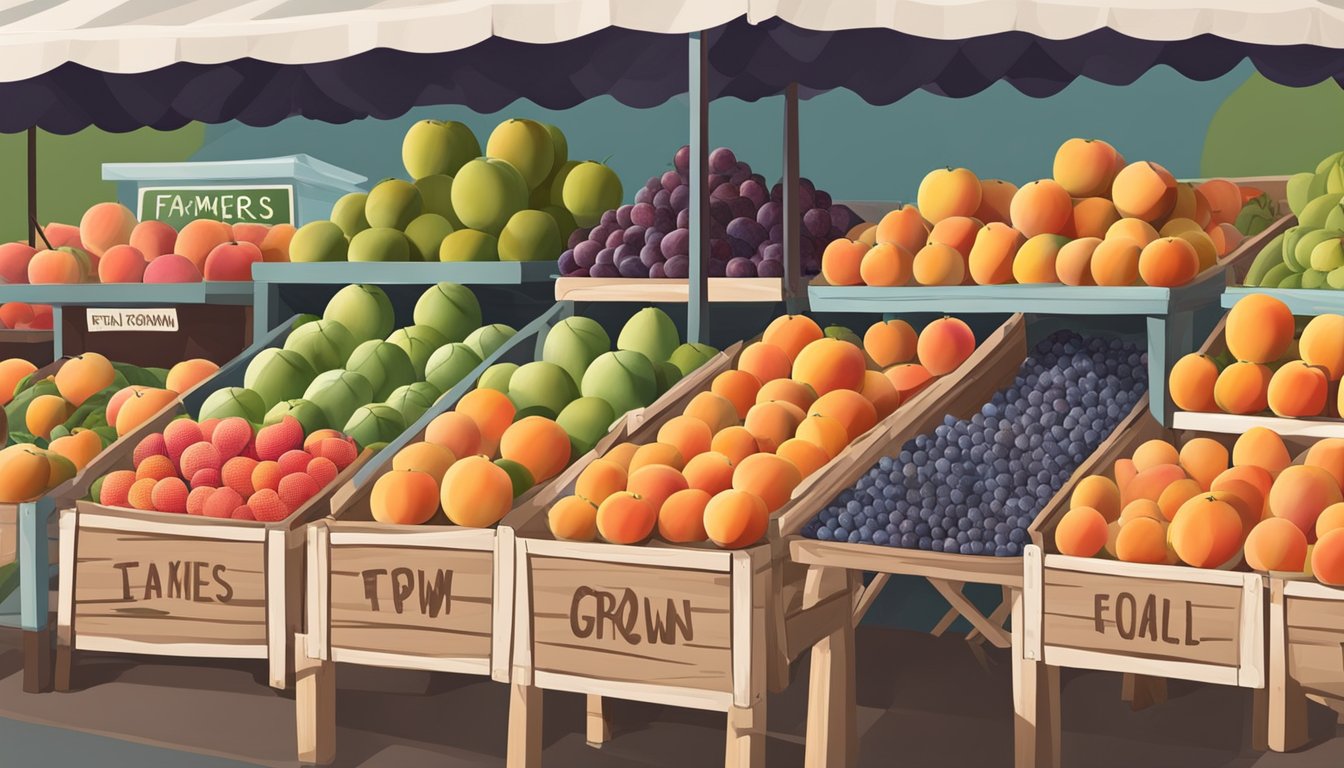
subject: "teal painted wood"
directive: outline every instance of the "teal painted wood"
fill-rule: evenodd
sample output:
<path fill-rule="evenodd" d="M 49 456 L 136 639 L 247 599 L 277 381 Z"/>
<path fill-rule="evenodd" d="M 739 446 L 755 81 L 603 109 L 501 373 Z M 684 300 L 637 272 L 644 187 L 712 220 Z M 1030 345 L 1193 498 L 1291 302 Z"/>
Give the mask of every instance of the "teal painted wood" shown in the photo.
<path fill-rule="evenodd" d="M 49 494 L 33 502 L 26 502 L 19 505 L 18 524 L 19 539 L 18 550 L 20 574 L 20 628 L 26 631 L 38 631 L 47 627 L 49 619 L 49 596 L 51 571 L 48 547 L 48 524 L 56 509 L 55 497 Z"/>
<path fill-rule="evenodd" d="M 1252 294 L 1265 294 L 1279 299 L 1285 303 L 1294 315 L 1309 316 L 1331 313 L 1344 314 L 1344 290 L 1300 289 L 1286 289 L 1234 286 L 1227 289 L 1221 297 L 1221 307 L 1230 308 L 1242 297 Z"/>
<path fill-rule="evenodd" d="M 809 286 L 808 293 L 811 311 L 819 312 L 900 312 L 999 313 L 1023 312 L 1041 314 L 1088 315 L 1143 315 L 1166 314 L 1215 302 L 1224 288 L 1220 278 L 1172 289 L 1146 286 L 1111 287 L 1052 284 L 932 287 Z"/>
<path fill-rule="evenodd" d="M 557 269 L 553 261 L 539 262 L 359 262 L 285 263 L 256 264 L 253 268 L 254 282 L 276 284 L 316 284 L 345 285 L 353 283 L 429 285 L 446 281 L 464 284 L 487 284 L 506 285 L 554 281 Z"/>
<path fill-rule="evenodd" d="M 276 284 L 253 281 L 254 296 L 253 303 L 253 339 L 259 339 L 265 336 L 270 330 L 278 325 L 280 308 L 280 287 Z"/>
<path fill-rule="evenodd" d="M 689 161 L 689 183 L 690 187 L 689 214 L 689 257 L 687 321 L 687 342 L 698 343 L 710 337 L 708 302 L 708 264 L 710 248 L 710 238 L 707 223 L 709 219 L 709 191 L 707 187 L 709 138 L 708 44 L 699 30 L 688 35 Z"/>
<path fill-rule="evenodd" d="M 183 403 L 189 413 L 196 416 L 207 397 L 223 387 L 242 386 L 247 367 L 257 355 L 267 348 L 283 346 L 293 326 L 296 316 L 275 327 L 255 336 L 252 344 L 223 366 L 203 384 L 192 389 L 183 398 Z"/>
<path fill-rule="evenodd" d="M 559 321 L 573 314 L 572 302 L 559 302 L 522 328 L 453 387 L 445 393 L 414 423 L 357 471 L 351 481 L 352 486 L 360 489 L 379 468 L 391 461 L 392 457 L 423 431 L 434 418 L 453 408 L 462 397 L 476 387 L 476 382 L 488 367 L 500 362 L 511 362 L 522 365 L 539 359 L 546 333 Z"/>
<path fill-rule="evenodd" d="M 124 307 L 185 304 L 207 304 L 250 305 L 253 300 L 253 285 L 246 281 L 208 281 L 196 283 L 157 283 L 153 284 L 131 283 L 118 284 L 36 285 L 0 285 L 0 303 L 13 301 L 68 306 Z"/>
<path fill-rule="evenodd" d="M 64 355 L 64 341 L 63 337 L 64 319 L 64 309 L 61 305 L 57 304 L 52 306 L 53 332 L 53 360 L 60 360 Z"/>

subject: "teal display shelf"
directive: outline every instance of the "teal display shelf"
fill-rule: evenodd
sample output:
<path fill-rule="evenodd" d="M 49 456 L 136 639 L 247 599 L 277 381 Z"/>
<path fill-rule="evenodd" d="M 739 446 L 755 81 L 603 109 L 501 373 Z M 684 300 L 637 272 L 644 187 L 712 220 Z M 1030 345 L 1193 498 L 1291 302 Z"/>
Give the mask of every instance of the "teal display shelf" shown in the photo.
<path fill-rule="evenodd" d="M 77 306 L 136 307 L 140 306 L 184 304 L 214 304 L 247 305 L 253 302 L 253 285 L 245 281 L 207 281 L 194 283 L 124 283 L 110 284 L 94 283 L 78 284 L 6 285 L 0 286 L 0 302 L 22 302 L 36 304 L 48 304 L 54 307 Z"/>
<path fill-rule="evenodd" d="M 1230 308 L 1244 296 L 1252 294 L 1265 294 L 1283 301 L 1294 315 L 1303 316 L 1312 316 L 1329 313 L 1344 314 L 1344 290 L 1262 288 L 1242 286 L 1231 286 L 1221 296 L 1221 307 Z"/>
<path fill-rule="evenodd" d="M 553 261 L 539 262 L 330 262 L 308 263 L 266 263 L 253 266 L 254 284 L 336 284 L 365 283 L 388 284 L 430 284 L 445 281 L 467 284 L 488 284 L 505 285 L 554 281 L 557 267 Z"/>

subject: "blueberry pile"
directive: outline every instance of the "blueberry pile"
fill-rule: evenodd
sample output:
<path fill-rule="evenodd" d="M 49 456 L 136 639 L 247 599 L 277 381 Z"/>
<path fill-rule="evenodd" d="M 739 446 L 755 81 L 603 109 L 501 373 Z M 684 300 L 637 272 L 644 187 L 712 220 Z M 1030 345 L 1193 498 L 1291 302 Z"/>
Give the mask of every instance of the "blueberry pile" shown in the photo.
<path fill-rule="evenodd" d="M 921 435 L 903 445 L 899 455 L 886 456 L 803 528 L 803 535 L 820 540 L 870 544 L 971 555 L 1020 556 L 1028 540 L 1027 529 L 1037 514 L 1143 396 L 1147 382 L 1146 354 L 1133 344 L 1116 339 L 1085 337 L 1063 330 L 1042 341 L 1023 362 L 1012 385 L 998 392 L 969 419 L 958 420 L 949 415 L 931 434 Z"/>

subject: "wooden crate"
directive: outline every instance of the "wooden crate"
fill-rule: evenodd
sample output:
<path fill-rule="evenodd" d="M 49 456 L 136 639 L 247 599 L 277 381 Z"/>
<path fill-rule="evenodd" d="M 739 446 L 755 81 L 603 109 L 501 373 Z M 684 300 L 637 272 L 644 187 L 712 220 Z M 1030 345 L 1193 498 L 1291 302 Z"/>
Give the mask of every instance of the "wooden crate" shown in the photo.
<path fill-rule="evenodd" d="M 157 415 L 90 464 L 75 490 L 76 505 L 60 510 L 60 556 L 57 637 L 56 687 L 69 690 L 75 650 L 211 658 L 267 659 L 270 685 L 285 688 L 292 675 L 289 643 L 300 622 L 304 548 L 302 524 L 328 514 L 333 493 L 358 470 L 368 453 L 346 468 L 334 482 L 283 521 L 271 523 L 192 516 L 105 506 L 82 498 L 94 480 L 114 470 L 131 468 L 137 438 L 160 430 L 187 409 L 180 402 Z"/>
<path fill-rule="evenodd" d="M 1026 660 L 1050 665 L 1190 680 L 1259 689 L 1265 686 L 1264 577 L 1241 567 L 1234 570 L 1197 569 L 1180 565 L 1151 565 L 1060 555 L 1054 547 L 1054 529 L 1068 507 L 1073 481 L 1040 514 L 1029 531 L 1032 541 L 1025 559 L 1026 603 Z M 1162 438 L 1179 445 L 1194 436 L 1207 436 L 1231 447 L 1235 436 L 1162 429 L 1141 404 L 1088 461 L 1092 473 L 1108 473 L 1116 459 L 1129 457 L 1137 446 L 1149 439 Z M 1288 437 L 1289 450 L 1301 451 L 1309 441 Z"/>
<path fill-rule="evenodd" d="M 1269 645 L 1264 727 L 1267 747 L 1275 751 L 1292 751 L 1308 742 L 1307 700 L 1315 700 L 1335 710 L 1344 723 L 1344 588 L 1328 586 L 1298 574 L 1271 574 L 1269 594 Z"/>

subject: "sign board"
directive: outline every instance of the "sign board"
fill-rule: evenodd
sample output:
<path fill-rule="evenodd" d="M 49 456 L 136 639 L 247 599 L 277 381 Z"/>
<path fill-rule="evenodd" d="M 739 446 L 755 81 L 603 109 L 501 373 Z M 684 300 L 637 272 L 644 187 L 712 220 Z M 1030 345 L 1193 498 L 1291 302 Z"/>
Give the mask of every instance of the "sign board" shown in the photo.
<path fill-rule="evenodd" d="M 86 324 L 89 332 L 129 331 L 134 332 L 175 332 L 179 330 L 178 314 L 176 308 L 86 308 Z"/>
<path fill-rule="evenodd" d="M 140 187 L 138 194 L 138 219 L 163 221 L 178 229 L 195 219 L 209 219 L 232 223 L 253 223 L 269 225 L 294 223 L 294 190 L 292 185 L 256 185 L 250 186 L 150 187 Z"/>

